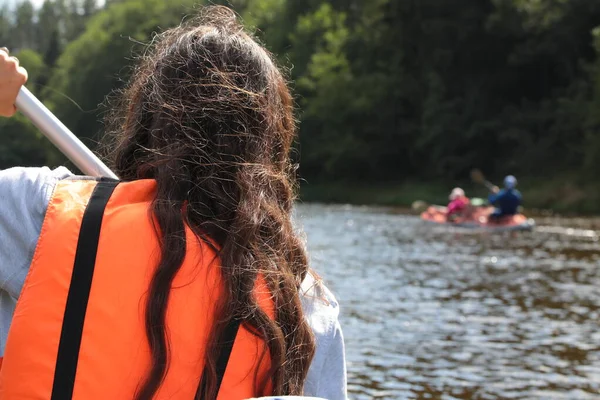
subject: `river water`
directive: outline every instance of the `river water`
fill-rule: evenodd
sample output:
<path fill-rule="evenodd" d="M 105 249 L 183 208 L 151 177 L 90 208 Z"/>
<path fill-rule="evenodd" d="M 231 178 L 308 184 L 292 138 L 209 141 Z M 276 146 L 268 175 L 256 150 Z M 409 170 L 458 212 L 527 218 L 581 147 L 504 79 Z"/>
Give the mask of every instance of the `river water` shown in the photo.
<path fill-rule="evenodd" d="M 341 320 L 346 342 L 350 399 L 600 399 L 600 219 L 535 218 L 539 227 L 532 233 L 482 234 L 423 224 L 416 216 L 388 209 L 380 208 L 304 204 L 298 207 L 298 220 L 306 232 L 313 267 L 322 275 L 341 303 Z"/>

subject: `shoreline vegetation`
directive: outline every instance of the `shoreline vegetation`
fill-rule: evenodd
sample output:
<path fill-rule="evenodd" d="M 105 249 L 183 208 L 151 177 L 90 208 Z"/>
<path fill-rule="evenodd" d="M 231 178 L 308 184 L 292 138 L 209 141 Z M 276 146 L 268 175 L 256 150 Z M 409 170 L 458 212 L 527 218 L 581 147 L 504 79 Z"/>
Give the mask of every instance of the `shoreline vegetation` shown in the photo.
<path fill-rule="evenodd" d="M 468 182 L 445 183 L 441 182 L 389 182 L 375 183 L 353 182 L 319 183 L 302 180 L 300 190 L 300 201 L 304 203 L 317 202 L 321 203 L 386 206 L 410 209 L 412 203 L 418 200 L 431 204 L 444 205 L 448 203 L 447 197 L 453 187 L 458 186 L 464 188 L 468 197 L 487 198 L 487 192 L 484 187 Z M 534 215 L 550 215 L 583 216 L 600 215 L 600 186 L 596 183 L 589 183 L 577 182 L 576 177 L 564 177 L 560 179 L 549 180 L 545 179 L 523 179 L 519 184 L 519 189 L 522 193 L 524 200 L 523 205 L 525 214 Z"/>
<path fill-rule="evenodd" d="M 240 14 L 244 23 L 275 54 L 293 89 L 299 132 L 295 147 L 303 179 L 301 200 L 408 207 L 416 200 L 444 204 L 452 187 L 462 186 L 470 197 L 487 197 L 486 189 L 469 181 L 470 168 L 479 168 L 498 185 L 508 172 L 518 177 L 527 215 L 535 215 L 535 209 L 578 215 L 600 215 L 600 181 L 596 173 L 600 152 L 600 0 L 454 0 L 377 0 L 330 1 L 318 0 L 182 0 L 175 2 L 156 0 L 47 0 L 43 1 L 16 0 L 0 6 L 0 45 L 7 46 L 29 73 L 28 88 L 72 131 L 94 150 L 105 141 L 102 132 L 111 107 L 118 105 L 117 96 L 156 34 L 185 20 L 192 21 L 193 11 L 206 4 L 227 4 Z M 0 120 L 0 170 L 17 165 L 56 165 L 63 158 L 24 116 Z"/>

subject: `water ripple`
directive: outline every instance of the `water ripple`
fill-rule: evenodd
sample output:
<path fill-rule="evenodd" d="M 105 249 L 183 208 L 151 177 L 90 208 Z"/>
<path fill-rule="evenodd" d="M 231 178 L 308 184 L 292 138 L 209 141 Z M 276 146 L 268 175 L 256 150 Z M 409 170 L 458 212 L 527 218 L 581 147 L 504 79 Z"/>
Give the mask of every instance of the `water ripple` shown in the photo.
<path fill-rule="evenodd" d="M 342 308 L 341 320 L 346 338 L 350 397 L 356 399 L 599 399 L 600 395 L 600 263 L 599 220 L 551 218 L 538 220 L 540 228 L 531 233 L 491 235 L 425 225 L 417 218 L 382 208 L 310 205 L 297 207 L 297 222 L 306 231 L 312 264 L 323 276 L 340 301 Z"/>

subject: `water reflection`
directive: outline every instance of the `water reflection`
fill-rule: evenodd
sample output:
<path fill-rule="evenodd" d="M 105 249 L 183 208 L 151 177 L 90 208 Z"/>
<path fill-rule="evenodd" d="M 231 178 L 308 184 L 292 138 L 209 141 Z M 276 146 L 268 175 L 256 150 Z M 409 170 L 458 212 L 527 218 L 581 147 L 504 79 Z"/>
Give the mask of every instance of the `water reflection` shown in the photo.
<path fill-rule="evenodd" d="M 600 246 L 597 220 L 548 218 L 536 220 L 540 228 L 531 233 L 488 235 L 424 225 L 418 218 L 389 210 L 364 207 L 300 205 L 297 218 L 306 231 L 313 264 L 324 277 L 341 302 L 343 327 L 346 335 L 350 393 L 353 399 L 391 398 L 434 399 L 600 399 Z"/>

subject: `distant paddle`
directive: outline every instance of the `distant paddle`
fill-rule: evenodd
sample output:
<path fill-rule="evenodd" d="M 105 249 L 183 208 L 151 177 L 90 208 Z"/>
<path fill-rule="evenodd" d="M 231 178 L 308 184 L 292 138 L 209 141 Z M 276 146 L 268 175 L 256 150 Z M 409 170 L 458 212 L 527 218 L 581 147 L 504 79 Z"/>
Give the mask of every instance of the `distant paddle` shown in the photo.
<path fill-rule="evenodd" d="M 421 212 L 425 211 L 429 206 L 429 204 L 428 203 L 421 200 L 418 200 L 413 202 L 411 207 L 413 211 L 421 213 L 419 212 Z"/>
<path fill-rule="evenodd" d="M 487 205 L 488 203 L 486 199 L 478 198 L 471 198 L 470 201 L 471 206 L 478 207 L 482 207 Z"/>
<path fill-rule="evenodd" d="M 493 191 L 496 186 L 490 182 L 486 180 L 484 174 L 478 169 L 473 169 L 471 172 L 471 178 L 474 182 L 479 184 L 483 184 L 488 190 Z"/>

